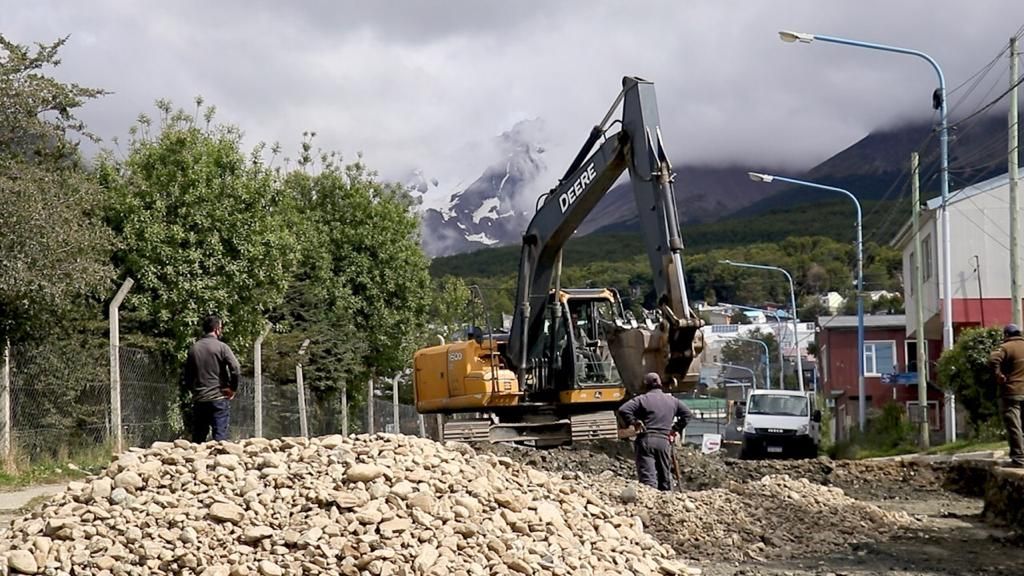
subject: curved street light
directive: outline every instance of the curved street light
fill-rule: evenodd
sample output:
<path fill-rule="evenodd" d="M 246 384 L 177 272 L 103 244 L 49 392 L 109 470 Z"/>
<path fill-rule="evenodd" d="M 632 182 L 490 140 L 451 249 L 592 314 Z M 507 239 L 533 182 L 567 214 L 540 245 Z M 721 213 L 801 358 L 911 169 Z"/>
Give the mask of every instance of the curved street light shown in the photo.
<path fill-rule="evenodd" d="M 778 332 L 774 335 L 777 342 L 779 354 L 779 390 L 785 389 L 784 378 L 784 366 L 785 366 L 782 346 L 781 345 L 783 322 L 779 316 L 778 311 L 768 311 L 758 308 L 735 304 L 728 304 L 732 307 L 757 312 L 764 314 L 769 313 L 774 316 L 776 325 Z"/>
<path fill-rule="evenodd" d="M 949 182 L 948 117 L 945 81 L 943 71 L 935 59 L 921 51 L 905 48 L 838 37 L 790 31 L 779 31 L 780 39 L 785 42 L 810 43 L 815 40 L 830 43 L 908 55 L 925 60 L 934 69 L 940 86 L 933 92 L 932 101 L 933 109 L 938 109 L 940 116 L 939 137 L 940 149 L 940 170 L 941 222 L 943 239 L 942 258 L 943 292 L 949 305 L 943 306 L 941 312 L 943 319 L 943 349 L 950 349 L 953 344 L 952 307 L 951 242 L 949 216 Z M 947 429 L 947 440 L 956 440 L 955 395 L 947 393 L 949 398 L 948 409 L 950 416 L 950 425 Z"/>
<path fill-rule="evenodd" d="M 747 342 L 751 342 L 759 344 L 764 347 L 765 355 L 765 388 L 770 390 L 770 354 L 768 346 L 764 341 L 752 338 L 751 338 L 737 336 L 733 339 Z"/>
<path fill-rule="evenodd" d="M 800 391 L 804 392 L 804 385 L 802 367 L 802 361 L 800 349 L 800 342 L 798 330 L 798 323 L 794 284 L 792 277 L 789 272 L 780 267 L 774 266 L 737 262 L 730 260 L 720 260 L 719 263 L 740 267 L 764 270 L 771 270 L 783 273 L 786 277 L 789 283 L 790 288 L 794 335 L 794 341 L 796 357 L 798 382 Z"/>
<path fill-rule="evenodd" d="M 828 191 L 842 193 L 851 199 L 855 204 L 857 216 L 856 221 L 857 279 L 857 312 L 858 322 L 857 326 L 858 374 L 858 426 L 860 431 L 864 431 L 866 412 L 864 362 L 864 341 L 863 270 L 862 208 L 859 201 L 852 193 L 844 189 L 780 176 L 751 172 L 747 172 L 752 181 L 767 183 L 778 181 Z"/>

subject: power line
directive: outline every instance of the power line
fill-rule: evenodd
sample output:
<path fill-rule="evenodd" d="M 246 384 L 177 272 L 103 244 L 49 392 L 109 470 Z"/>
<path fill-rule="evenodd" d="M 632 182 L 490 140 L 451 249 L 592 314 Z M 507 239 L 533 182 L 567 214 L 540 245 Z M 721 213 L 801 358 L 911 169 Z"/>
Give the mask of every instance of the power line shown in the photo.
<path fill-rule="evenodd" d="M 999 102 L 1009 94 L 1016 87 L 1023 83 L 1024 83 L 1024 75 L 1016 80 L 1013 84 L 997 97 L 970 115 L 953 124 L 950 128 L 954 128 L 967 121 L 983 113 Z"/>

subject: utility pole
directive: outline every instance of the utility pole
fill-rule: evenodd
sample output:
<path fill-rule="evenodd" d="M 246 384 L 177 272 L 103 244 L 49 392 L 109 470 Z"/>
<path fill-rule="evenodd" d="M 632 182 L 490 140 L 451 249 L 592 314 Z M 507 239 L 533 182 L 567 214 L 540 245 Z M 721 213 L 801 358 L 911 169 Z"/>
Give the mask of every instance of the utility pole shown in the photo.
<path fill-rule="evenodd" d="M 1008 164 L 1010 227 L 1009 234 L 1012 317 L 1013 322 L 1019 326 L 1022 324 L 1022 308 L 1019 277 L 1019 226 L 1018 185 L 1018 96 L 1017 84 L 1019 55 L 1016 36 L 1010 38 L 1010 81 L 1011 85 L 1009 119 L 1009 153 Z"/>
<path fill-rule="evenodd" d="M 927 392 L 927 385 L 929 368 L 924 330 L 924 324 L 922 250 L 922 241 L 920 227 L 920 215 L 921 209 L 919 183 L 919 157 L 917 152 L 913 152 L 911 156 L 912 186 L 912 219 L 914 242 L 913 277 L 916 347 L 918 381 L 919 427 L 919 444 L 922 449 L 926 449 L 930 446 L 928 415 Z"/>

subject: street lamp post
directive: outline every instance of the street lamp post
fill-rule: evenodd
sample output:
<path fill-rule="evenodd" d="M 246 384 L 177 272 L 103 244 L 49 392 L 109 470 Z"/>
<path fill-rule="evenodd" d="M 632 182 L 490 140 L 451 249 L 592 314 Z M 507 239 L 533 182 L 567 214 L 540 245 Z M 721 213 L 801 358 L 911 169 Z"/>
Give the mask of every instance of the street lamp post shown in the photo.
<path fill-rule="evenodd" d="M 750 372 L 752 381 L 751 385 L 752 389 L 756 389 L 756 376 L 755 371 L 751 369 L 744 366 L 734 364 L 724 363 L 714 363 L 722 367 L 729 368 L 735 368 L 749 372 Z M 745 391 L 745 387 L 744 385 L 743 390 L 744 397 L 746 396 Z M 720 376 L 719 380 L 728 380 Z"/>
<path fill-rule="evenodd" d="M 779 37 L 786 42 L 810 43 L 815 40 L 831 43 L 909 55 L 923 59 L 931 65 L 938 77 L 939 87 L 933 94 L 933 108 L 938 108 L 940 115 L 940 168 L 941 220 L 943 239 L 942 265 L 943 269 L 943 288 L 945 303 L 942 308 L 943 322 L 943 350 L 949 350 L 953 344 L 951 258 L 951 243 L 948 202 L 949 197 L 948 124 L 945 81 L 943 71 L 935 59 L 920 51 L 904 48 L 823 35 L 785 31 L 779 31 Z M 955 416 L 955 397 L 950 393 L 950 425 L 947 429 L 951 440 L 956 439 Z"/>
<path fill-rule="evenodd" d="M 850 192 L 844 189 L 819 184 L 780 176 L 749 172 L 749 177 L 756 182 L 770 183 L 776 181 L 784 182 L 817 189 L 842 193 L 851 199 L 855 203 L 857 213 L 856 226 L 857 276 L 857 312 L 858 322 L 857 326 L 858 374 L 858 422 L 859 430 L 863 432 L 865 424 L 866 410 L 864 364 L 864 318 L 863 295 L 863 250 L 862 227 L 862 210 L 858 199 Z"/>
<path fill-rule="evenodd" d="M 780 371 L 779 374 L 779 389 L 784 391 L 784 369 L 785 365 L 783 353 L 783 349 L 781 345 L 783 323 L 779 316 L 778 311 L 771 311 L 775 319 L 777 332 L 776 339 L 780 357 L 779 362 Z M 757 308 L 734 304 L 730 304 L 730 306 L 741 309 L 764 313 L 767 311 Z"/>
<path fill-rule="evenodd" d="M 765 355 L 765 388 L 770 390 L 770 354 L 768 346 L 764 341 L 752 338 L 748 338 L 736 336 L 735 339 L 741 341 L 757 343 L 761 345 L 764 349 Z"/>
<path fill-rule="evenodd" d="M 797 312 L 794 284 L 790 273 L 781 267 L 737 262 L 730 260 L 721 260 L 720 263 L 741 267 L 782 272 L 786 277 L 789 283 L 791 296 L 791 302 L 793 321 L 795 350 L 797 365 L 797 373 L 799 389 L 803 393 L 804 387 L 802 368 L 802 363 L 799 340 Z"/>

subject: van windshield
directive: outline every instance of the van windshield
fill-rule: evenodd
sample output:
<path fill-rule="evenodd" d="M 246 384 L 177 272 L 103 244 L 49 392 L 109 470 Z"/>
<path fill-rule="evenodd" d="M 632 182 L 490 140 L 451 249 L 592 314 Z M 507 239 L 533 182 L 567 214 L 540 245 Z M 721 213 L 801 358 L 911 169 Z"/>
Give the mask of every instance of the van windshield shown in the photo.
<path fill-rule="evenodd" d="M 750 397 L 747 409 L 747 414 L 757 414 L 787 416 L 807 416 L 809 412 L 809 406 L 808 399 L 804 397 L 796 396 L 764 394 L 755 394 Z"/>

